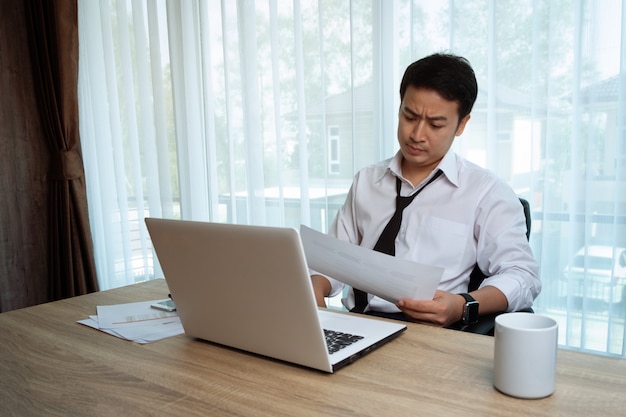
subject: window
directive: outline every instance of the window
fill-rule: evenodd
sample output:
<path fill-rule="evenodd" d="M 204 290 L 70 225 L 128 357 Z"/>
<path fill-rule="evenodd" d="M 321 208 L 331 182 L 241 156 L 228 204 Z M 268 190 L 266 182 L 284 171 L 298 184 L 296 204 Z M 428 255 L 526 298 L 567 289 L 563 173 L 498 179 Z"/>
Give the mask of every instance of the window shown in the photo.
<path fill-rule="evenodd" d="M 611 257 L 603 258 L 605 257 L 585 256 L 579 256 L 581 255 L 575 257 L 572 263 L 573 267 L 593 269 L 603 270 L 608 271 L 612 270 L 613 261 Z"/>
<path fill-rule="evenodd" d="M 331 126 L 328 130 L 328 138 L 329 146 L 328 144 L 329 154 L 329 174 L 336 174 L 340 173 L 340 145 L 339 128 L 336 126 Z"/>
<path fill-rule="evenodd" d="M 395 141 L 400 77 L 409 62 L 436 51 L 446 50 L 467 57 L 476 71 L 480 93 L 469 123 L 453 149 L 472 161 L 495 171 L 531 203 L 532 224 L 531 245 L 540 265 L 544 287 L 534 306 L 536 312 L 556 318 L 560 326 L 560 343 L 570 348 L 615 355 L 626 355 L 625 302 L 619 293 L 624 285 L 618 278 L 607 287 L 590 272 L 594 259 L 586 253 L 581 278 L 567 278 L 564 272 L 581 247 L 604 246 L 614 249 L 626 247 L 626 70 L 623 58 L 626 39 L 621 0 L 564 0 L 505 0 L 501 1 L 359 0 L 323 2 L 309 0 L 142 2 L 112 0 L 79 3 L 80 74 L 79 81 L 81 136 L 98 273 L 103 289 L 161 275 L 142 218 L 152 216 L 298 227 L 300 222 L 325 231 L 344 199 L 354 174 L 361 167 L 392 156 L 398 147 Z"/>

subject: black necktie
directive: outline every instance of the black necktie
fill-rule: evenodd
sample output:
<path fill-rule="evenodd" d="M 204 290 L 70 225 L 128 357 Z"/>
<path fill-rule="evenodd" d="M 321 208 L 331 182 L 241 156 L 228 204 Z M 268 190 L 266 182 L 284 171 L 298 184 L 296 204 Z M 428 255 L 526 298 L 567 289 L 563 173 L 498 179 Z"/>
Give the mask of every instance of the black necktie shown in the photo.
<path fill-rule="evenodd" d="M 396 177 L 396 188 L 397 192 L 396 201 L 396 210 L 395 212 L 385 227 L 373 249 L 380 252 L 395 256 L 395 240 L 400 229 L 403 211 L 414 199 L 419 193 L 441 175 L 442 171 L 438 170 L 436 174 L 421 188 L 411 196 L 405 197 L 400 196 L 401 182 L 400 177 Z M 361 290 L 354 288 L 355 300 L 355 307 L 350 310 L 352 312 L 363 313 L 368 303 L 368 297 L 367 293 Z"/>

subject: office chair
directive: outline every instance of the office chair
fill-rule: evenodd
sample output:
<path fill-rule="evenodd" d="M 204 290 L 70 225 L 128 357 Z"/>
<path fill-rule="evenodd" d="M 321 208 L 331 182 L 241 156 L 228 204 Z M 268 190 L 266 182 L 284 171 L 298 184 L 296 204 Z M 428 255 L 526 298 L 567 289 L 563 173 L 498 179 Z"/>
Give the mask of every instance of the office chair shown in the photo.
<path fill-rule="evenodd" d="M 495 317 L 503 313 L 495 313 L 488 315 L 480 316 L 479 320 L 476 324 L 463 326 L 461 323 L 455 323 L 448 328 L 474 333 L 493 336 L 495 328 Z M 486 277 L 477 264 L 470 275 L 470 281 L 468 287 L 468 292 L 475 291 Z M 531 215 L 529 202 L 523 198 L 519 198 L 521 204 L 522 204 L 526 220 L 526 234 L 528 240 L 530 236 L 531 226 Z M 525 312 L 534 312 L 531 308 L 521 310 Z"/>

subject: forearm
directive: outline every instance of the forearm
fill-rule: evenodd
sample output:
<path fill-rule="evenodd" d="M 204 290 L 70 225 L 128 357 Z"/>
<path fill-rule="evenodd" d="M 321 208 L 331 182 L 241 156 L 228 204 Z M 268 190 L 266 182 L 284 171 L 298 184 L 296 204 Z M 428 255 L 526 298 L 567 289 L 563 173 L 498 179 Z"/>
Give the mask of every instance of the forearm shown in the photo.
<path fill-rule="evenodd" d="M 505 297 L 507 302 L 505 311 L 517 311 L 525 309 L 532 306 L 534 300 L 541 290 L 541 281 L 538 279 L 535 268 L 530 267 L 524 268 L 517 268 L 486 278 L 483 283 L 483 288 L 497 288 Z"/>
<path fill-rule="evenodd" d="M 321 275 L 312 275 L 311 278 L 312 283 L 315 296 L 316 302 L 319 307 L 326 307 L 326 303 L 325 298 L 329 296 L 332 288 L 330 281 L 325 277 Z"/>
<path fill-rule="evenodd" d="M 479 315 L 484 315 L 506 311 L 508 307 L 508 302 L 506 296 L 496 287 L 487 285 L 469 294 L 479 302 Z M 459 297 L 461 305 L 461 314 L 462 316 L 463 307 L 465 300 L 463 297 Z"/>

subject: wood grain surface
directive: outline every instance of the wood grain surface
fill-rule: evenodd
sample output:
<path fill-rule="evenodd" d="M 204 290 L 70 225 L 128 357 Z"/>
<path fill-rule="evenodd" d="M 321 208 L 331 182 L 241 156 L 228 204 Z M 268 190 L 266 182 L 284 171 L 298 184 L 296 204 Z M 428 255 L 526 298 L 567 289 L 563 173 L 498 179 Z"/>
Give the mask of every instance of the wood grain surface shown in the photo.
<path fill-rule="evenodd" d="M 96 312 L 96 306 L 164 298 L 168 291 L 163 279 L 138 284 L 0 314 L 0 416 L 124 416 L 143 415 L 166 416 L 421 416 L 623 416 L 626 412 L 626 360 L 559 349 L 556 392 L 548 398 L 537 400 L 520 400 L 500 393 L 492 387 L 493 338 L 411 323 L 403 335 L 334 374 L 327 374 L 201 341 L 182 335 L 144 345 L 123 340 L 75 323 Z"/>

